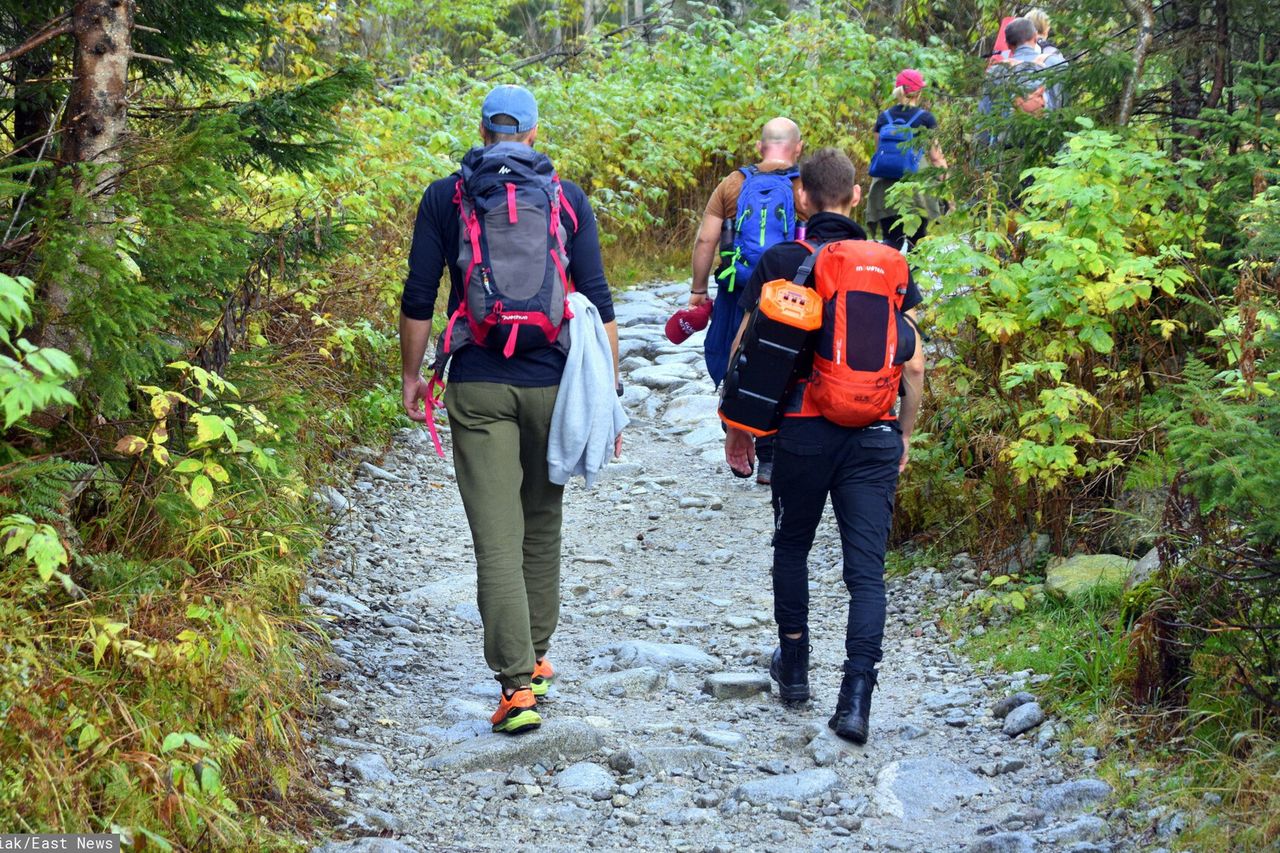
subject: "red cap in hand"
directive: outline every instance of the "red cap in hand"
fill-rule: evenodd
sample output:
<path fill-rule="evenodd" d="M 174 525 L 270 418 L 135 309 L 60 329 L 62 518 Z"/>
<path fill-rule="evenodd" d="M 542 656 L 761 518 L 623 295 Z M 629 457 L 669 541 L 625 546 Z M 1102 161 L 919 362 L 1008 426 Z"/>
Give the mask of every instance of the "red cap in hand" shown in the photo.
<path fill-rule="evenodd" d="M 704 329 L 708 324 L 712 310 L 712 304 L 709 300 L 701 303 L 697 307 L 679 309 L 666 323 L 665 332 L 669 340 L 674 344 L 680 344 L 695 333 Z"/>

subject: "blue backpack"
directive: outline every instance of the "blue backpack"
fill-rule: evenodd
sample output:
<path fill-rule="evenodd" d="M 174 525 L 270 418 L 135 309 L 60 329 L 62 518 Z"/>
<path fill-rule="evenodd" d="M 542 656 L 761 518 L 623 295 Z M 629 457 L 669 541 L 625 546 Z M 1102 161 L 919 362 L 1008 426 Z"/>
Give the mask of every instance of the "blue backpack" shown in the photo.
<path fill-rule="evenodd" d="M 740 191 L 734 223 L 732 245 L 721 253 L 724 260 L 723 269 L 717 277 L 727 291 L 733 292 L 737 285 L 746 283 L 764 251 L 777 243 L 795 239 L 797 224 L 792 180 L 800 174 L 795 167 L 780 171 L 761 172 L 756 165 L 739 168 L 744 175 L 744 183 Z"/>
<path fill-rule="evenodd" d="M 921 154 L 920 150 L 913 146 L 915 129 L 914 124 L 924 113 L 925 109 L 919 109 L 908 119 L 895 121 L 888 110 L 883 115 L 886 121 L 879 132 L 877 148 L 871 160 L 868 173 L 872 177 L 895 180 L 918 171 Z"/>

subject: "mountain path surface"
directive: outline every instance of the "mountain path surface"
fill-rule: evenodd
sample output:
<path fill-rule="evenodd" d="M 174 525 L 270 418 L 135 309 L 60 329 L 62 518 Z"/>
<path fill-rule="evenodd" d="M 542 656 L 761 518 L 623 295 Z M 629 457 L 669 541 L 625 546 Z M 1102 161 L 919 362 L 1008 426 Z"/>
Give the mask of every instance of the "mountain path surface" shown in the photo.
<path fill-rule="evenodd" d="M 701 333 L 678 347 L 665 340 L 662 326 L 688 289 L 678 283 L 634 290 L 617 296 L 628 412 L 624 451 L 590 492 L 576 479 L 565 495 L 561 622 L 549 655 L 558 672 L 537 732 L 512 737 L 488 731 L 499 690 L 483 661 L 471 539 L 449 462 L 436 457 L 424 430 L 403 430 L 385 454 L 358 448 L 354 481 L 325 495 L 336 517 L 328 546 L 314 568 L 305 597 L 328 615 L 334 654 L 313 733 L 314 754 L 342 823 L 322 851 L 640 850 L 721 851 L 895 850 L 900 851 L 1122 851 L 1138 847 L 1112 812 L 1110 787 L 1090 773 L 1097 753 L 1059 740 L 1061 731 L 1029 700 L 1045 675 L 979 673 L 936 624 L 935 609 L 960 600 L 977 582 L 968 558 L 888 581 L 889 615 L 869 743 L 863 748 L 839 740 L 825 727 L 838 691 L 847 598 L 841 579 L 838 530 L 828 511 L 811 556 L 813 702 L 795 709 L 779 703 L 767 677 L 767 658 L 776 642 L 770 584 L 772 518 L 768 488 L 729 475 L 712 390 L 701 363 Z M 1022 704 L 1005 719 L 992 708 L 1020 690 Z"/>

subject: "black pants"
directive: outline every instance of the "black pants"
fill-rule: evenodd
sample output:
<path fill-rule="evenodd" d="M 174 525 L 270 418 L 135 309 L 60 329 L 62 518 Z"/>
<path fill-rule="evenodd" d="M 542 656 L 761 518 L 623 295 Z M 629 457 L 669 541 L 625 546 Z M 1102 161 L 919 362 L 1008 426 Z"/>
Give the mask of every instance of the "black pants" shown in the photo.
<path fill-rule="evenodd" d="M 883 571 L 902 450 L 901 434 L 894 421 L 859 430 L 846 429 L 821 418 L 786 418 L 775 438 L 772 495 L 775 520 L 773 574 L 775 617 L 781 633 L 798 633 L 808 628 L 809 589 L 807 560 L 829 493 L 840 530 L 843 555 L 843 578 L 850 596 L 846 638 L 846 656 L 856 669 L 872 669 L 881 658 L 886 604 Z"/>
<path fill-rule="evenodd" d="M 913 235 L 906 235 L 900 221 L 895 217 L 880 220 L 880 228 L 883 235 L 883 242 L 901 252 L 905 242 L 909 239 L 913 246 L 927 235 L 928 220 L 922 218 L 918 228 Z"/>

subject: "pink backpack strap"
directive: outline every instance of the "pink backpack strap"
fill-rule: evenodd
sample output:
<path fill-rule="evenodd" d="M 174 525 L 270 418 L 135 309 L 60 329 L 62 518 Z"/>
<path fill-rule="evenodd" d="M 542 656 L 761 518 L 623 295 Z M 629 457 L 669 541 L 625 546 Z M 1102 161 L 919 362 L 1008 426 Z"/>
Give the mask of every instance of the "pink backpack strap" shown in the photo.
<path fill-rule="evenodd" d="M 558 175 L 553 179 L 558 191 L 560 206 L 564 209 L 573 225 L 573 232 L 576 233 L 579 229 L 579 219 L 575 211 L 565 195 Z"/>
<path fill-rule="evenodd" d="M 428 392 L 426 402 L 426 424 L 437 455 L 442 459 L 446 458 L 436 426 L 434 416 L 436 410 L 444 407 L 443 398 L 445 383 L 438 372 L 433 375 L 428 384 Z"/>

